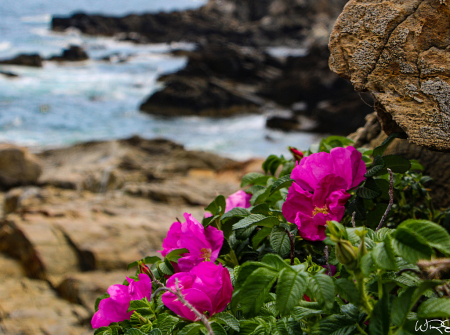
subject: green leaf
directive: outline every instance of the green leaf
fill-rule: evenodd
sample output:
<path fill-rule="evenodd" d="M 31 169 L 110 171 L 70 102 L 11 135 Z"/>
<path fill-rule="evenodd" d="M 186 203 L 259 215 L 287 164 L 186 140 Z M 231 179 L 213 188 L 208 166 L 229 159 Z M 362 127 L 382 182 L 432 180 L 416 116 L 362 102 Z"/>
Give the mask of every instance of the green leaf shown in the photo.
<path fill-rule="evenodd" d="M 365 220 L 366 218 L 366 209 L 364 203 L 364 199 L 359 196 L 358 196 L 349 204 L 348 209 L 348 211 L 351 213 L 356 212 L 356 219 L 361 220 Z"/>
<path fill-rule="evenodd" d="M 251 214 L 249 210 L 248 210 L 244 208 L 236 207 L 234 208 L 222 215 L 221 220 L 223 221 L 230 218 L 237 217 L 246 217 L 250 215 Z"/>
<path fill-rule="evenodd" d="M 279 166 L 282 164 L 282 160 L 277 156 L 273 155 L 270 155 L 263 164 L 262 167 L 265 173 L 271 172 L 272 175 L 274 175 Z"/>
<path fill-rule="evenodd" d="M 394 250 L 392 244 L 392 238 L 388 234 L 384 241 L 378 244 L 372 251 L 372 258 L 375 264 L 379 267 L 386 270 L 397 270 L 397 265 Z"/>
<path fill-rule="evenodd" d="M 374 149 L 373 153 L 373 157 L 380 156 L 382 156 L 385 151 L 391 142 L 396 138 L 404 138 L 404 134 L 400 133 L 392 133 L 384 140 L 380 146 Z"/>
<path fill-rule="evenodd" d="M 205 210 L 206 211 L 210 212 L 213 216 L 219 214 L 224 214 L 226 206 L 226 201 L 224 196 L 222 195 L 220 195 L 216 197 L 215 200 L 206 207 Z"/>
<path fill-rule="evenodd" d="M 280 271 L 286 268 L 288 269 L 292 269 L 291 268 L 279 255 L 273 254 L 268 254 L 263 257 L 262 262 L 270 266 L 278 271 Z"/>
<path fill-rule="evenodd" d="M 247 174 L 242 178 L 241 183 L 241 187 L 244 187 L 248 185 L 260 185 L 265 186 L 270 176 L 265 175 L 260 173 L 252 172 Z"/>
<path fill-rule="evenodd" d="M 220 312 L 222 313 L 215 314 L 212 318 L 212 320 L 216 320 L 226 325 L 232 329 L 236 331 L 239 331 L 240 329 L 239 321 L 231 314 L 224 312 Z"/>
<path fill-rule="evenodd" d="M 144 264 L 154 264 L 162 260 L 159 257 L 155 256 L 148 256 L 142 259 L 142 260 Z"/>
<path fill-rule="evenodd" d="M 126 331 L 125 335 L 146 335 L 138 329 L 132 328 Z"/>
<path fill-rule="evenodd" d="M 316 323 L 312 330 L 312 335 L 350 335 L 357 327 L 355 321 L 351 319 L 344 315 L 340 315 L 334 314 L 323 319 L 318 323 Z"/>
<path fill-rule="evenodd" d="M 162 335 L 162 333 L 160 329 L 155 329 L 151 330 L 148 334 L 149 335 Z"/>
<path fill-rule="evenodd" d="M 321 273 L 317 273 L 311 278 L 309 288 L 312 293 L 312 296 L 317 299 L 318 302 L 328 310 L 332 308 L 334 304 L 335 291 L 335 287 L 333 279 L 329 276 Z"/>
<path fill-rule="evenodd" d="M 324 314 L 324 311 L 323 311 L 319 309 L 315 309 L 299 306 L 295 307 L 294 307 L 292 314 L 292 317 L 298 322 L 303 321 L 301 320 L 309 316 L 319 314 Z"/>
<path fill-rule="evenodd" d="M 373 178 L 368 178 L 362 187 L 358 188 L 357 193 L 358 196 L 364 199 L 373 199 L 378 197 L 382 194 L 381 190 Z"/>
<path fill-rule="evenodd" d="M 277 308 L 280 312 L 282 316 L 289 315 L 298 302 L 303 296 L 307 288 L 308 281 L 309 277 L 305 272 L 297 272 L 289 268 L 285 268 L 280 273 L 276 290 L 276 302 Z"/>
<path fill-rule="evenodd" d="M 349 280 L 345 278 L 340 278 L 336 280 L 336 288 L 337 294 L 345 300 L 346 300 L 355 305 L 355 306 L 359 306 L 360 299 L 358 290 L 354 282 Z"/>
<path fill-rule="evenodd" d="M 264 227 L 254 235 L 252 239 L 252 245 L 255 250 L 256 250 L 264 239 L 268 236 L 269 236 L 272 230 L 272 228 L 268 227 Z"/>
<path fill-rule="evenodd" d="M 370 335 L 388 335 L 390 326 L 390 314 L 389 295 L 386 291 L 384 286 L 383 289 L 383 294 L 380 300 L 376 304 L 373 309 L 370 321 L 369 327 L 369 331 Z"/>
<path fill-rule="evenodd" d="M 400 173 L 402 174 L 406 172 L 411 168 L 411 164 L 409 160 L 403 157 L 396 155 L 387 155 L 389 156 L 384 156 L 383 159 L 385 163 L 385 168 L 379 171 L 376 175 L 383 175 L 387 173 L 388 173 L 387 168 L 391 169 L 393 173 Z"/>
<path fill-rule="evenodd" d="M 430 221 L 410 219 L 403 222 L 398 226 L 394 235 L 395 238 L 398 239 L 402 237 L 401 241 L 404 242 L 405 237 L 409 234 L 409 238 L 413 238 L 419 242 L 424 243 L 430 247 L 434 248 L 438 250 L 446 256 L 450 255 L 450 236 L 446 230 L 442 227 Z"/>
<path fill-rule="evenodd" d="M 430 259 L 433 252 L 431 248 L 417 240 L 416 237 L 412 236 L 409 234 L 404 234 L 404 231 L 396 232 L 395 237 L 393 240 L 393 246 L 396 253 L 409 263 L 414 264 L 421 259 Z"/>
<path fill-rule="evenodd" d="M 187 249 L 183 248 L 181 249 L 177 249 L 173 250 L 170 252 L 165 256 L 165 260 L 171 261 L 174 262 L 178 262 L 179 258 L 181 258 L 183 254 L 187 253 L 190 251 Z"/>
<path fill-rule="evenodd" d="M 143 308 L 149 308 L 149 304 L 147 302 L 140 300 L 131 300 L 129 304 L 128 312 L 138 309 Z"/>
<path fill-rule="evenodd" d="M 393 324 L 397 326 L 401 326 L 404 322 L 412 306 L 412 299 L 413 295 L 416 290 L 416 287 L 409 287 L 399 296 L 395 297 L 392 303 L 391 320 Z"/>
<path fill-rule="evenodd" d="M 417 314 L 419 318 L 450 318 L 450 299 L 446 298 L 433 298 L 424 302 L 419 306 Z"/>
<path fill-rule="evenodd" d="M 410 160 L 411 166 L 410 170 L 413 171 L 424 171 L 424 167 L 416 160 L 412 159 L 414 160 Z"/>
<path fill-rule="evenodd" d="M 250 209 L 251 214 L 262 214 L 268 216 L 270 212 L 270 210 L 269 206 L 265 203 L 261 203 L 254 206 Z"/>
<path fill-rule="evenodd" d="M 272 248 L 276 253 L 282 257 L 286 256 L 290 251 L 290 242 L 289 237 L 287 233 L 283 228 L 275 227 L 274 227 L 270 235 L 270 244 Z"/>
<path fill-rule="evenodd" d="M 361 270 L 366 277 L 368 277 L 371 273 L 377 269 L 375 264 L 373 260 L 373 257 L 371 252 L 367 253 L 369 254 L 364 255 L 361 259 L 361 264 L 360 266 Z"/>
<path fill-rule="evenodd" d="M 364 176 L 367 177 L 372 177 L 374 176 L 385 167 L 385 163 L 382 157 L 380 156 L 375 156 L 372 166 L 367 172 Z"/>
<path fill-rule="evenodd" d="M 177 335 L 195 335 L 200 334 L 201 330 L 204 326 L 204 325 L 197 323 L 192 323 L 187 325 L 180 330 Z M 167 335 L 169 335 L 168 333 Z"/>
<path fill-rule="evenodd" d="M 289 188 L 295 180 L 291 179 L 290 175 L 286 175 L 278 179 L 273 183 L 270 191 L 270 195 L 283 188 Z"/>
<path fill-rule="evenodd" d="M 278 272 L 269 269 L 264 267 L 260 267 L 251 273 L 246 279 L 243 285 L 241 290 L 246 293 L 239 296 L 243 314 L 245 315 L 252 316 L 257 314 L 263 305 L 265 300 L 269 294 L 272 287 L 276 280 L 278 276 Z M 239 275 L 240 277 L 242 274 L 242 269 Z"/>
<path fill-rule="evenodd" d="M 157 326 L 161 331 L 163 335 L 167 335 L 171 334 L 180 320 L 177 318 L 168 314 L 164 313 L 159 315 L 158 315 L 156 324 Z"/>
<path fill-rule="evenodd" d="M 233 225 L 233 230 L 239 229 L 246 228 L 252 225 L 258 226 L 273 227 L 279 224 L 279 222 L 278 218 L 271 216 L 267 216 L 260 214 L 251 214 Z"/>

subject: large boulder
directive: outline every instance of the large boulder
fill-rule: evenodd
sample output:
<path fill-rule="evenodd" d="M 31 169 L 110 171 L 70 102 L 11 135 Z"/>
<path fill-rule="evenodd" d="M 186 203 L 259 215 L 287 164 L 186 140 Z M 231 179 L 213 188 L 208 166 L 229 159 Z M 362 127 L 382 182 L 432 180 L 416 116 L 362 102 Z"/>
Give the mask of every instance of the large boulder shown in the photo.
<path fill-rule="evenodd" d="M 38 158 L 33 154 L 29 152 L 26 148 L 22 148 L 14 145 L 6 144 L 0 144 L 0 186 L 9 187 L 17 185 L 35 184 L 42 173 L 42 166 Z"/>
<path fill-rule="evenodd" d="M 11 59 L 1 60 L 0 59 L 0 64 L 11 65 L 17 65 L 35 67 L 42 67 L 42 59 L 40 55 L 38 54 L 21 54 Z"/>
<path fill-rule="evenodd" d="M 81 61 L 88 60 L 89 58 L 86 52 L 83 48 L 79 46 L 71 45 L 68 49 L 64 49 L 61 55 L 59 55 L 53 56 L 48 59 L 51 61 L 59 61 L 63 62 L 64 61 L 68 62 Z"/>
<path fill-rule="evenodd" d="M 450 9 L 448 1 L 438 0 L 372 1 L 350 0 L 339 17 L 333 30 L 329 45 L 331 51 L 330 68 L 342 77 L 350 79 L 358 91 L 370 91 L 376 99 L 376 109 L 383 123 L 383 129 L 389 133 L 400 129 L 407 134 L 410 142 L 433 150 L 450 151 Z"/>

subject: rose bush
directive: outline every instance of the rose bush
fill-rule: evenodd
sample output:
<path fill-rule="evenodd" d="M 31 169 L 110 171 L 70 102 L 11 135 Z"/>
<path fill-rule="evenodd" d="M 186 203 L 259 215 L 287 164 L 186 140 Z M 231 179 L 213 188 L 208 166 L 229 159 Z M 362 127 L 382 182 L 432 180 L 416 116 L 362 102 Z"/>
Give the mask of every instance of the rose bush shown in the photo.
<path fill-rule="evenodd" d="M 92 323 L 96 335 L 123 334 L 127 335 L 266 334 L 317 334 L 321 335 L 340 334 L 402 335 L 415 334 L 417 329 L 428 334 L 440 333 L 435 329 L 424 329 L 426 318 L 440 320 L 440 332 L 449 329 L 450 307 L 450 236 L 446 228 L 450 226 L 450 210 L 434 208 L 426 186 L 430 179 L 420 173 L 421 165 L 398 156 L 382 155 L 396 134 L 392 134 L 380 147 L 373 150 L 355 149 L 348 138 L 331 136 L 304 153 L 291 147 L 292 159 L 270 155 L 262 166 L 265 173 L 251 173 L 243 177 L 240 191 L 227 198 L 219 196 L 205 209 L 207 213 L 201 223 L 185 212 L 185 222 L 174 222 L 163 242 L 162 257 L 149 256 L 129 265 L 137 268 L 136 277 L 128 278 L 124 285 L 112 285 L 106 294 L 98 299 Z"/>

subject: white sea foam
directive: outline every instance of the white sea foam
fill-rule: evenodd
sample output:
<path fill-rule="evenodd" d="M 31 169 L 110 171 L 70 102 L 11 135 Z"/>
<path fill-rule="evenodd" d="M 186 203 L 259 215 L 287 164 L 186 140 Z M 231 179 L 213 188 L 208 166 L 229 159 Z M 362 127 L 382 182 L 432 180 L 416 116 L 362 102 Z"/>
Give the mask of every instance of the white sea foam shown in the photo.
<path fill-rule="evenodd" d="M 29 16 L 25 16 L 21 18 L 21 21 L 27 23 L 47 23 L 51 22 L 52 16 L 51 14 L 42 14 L 44 15 Z"/>

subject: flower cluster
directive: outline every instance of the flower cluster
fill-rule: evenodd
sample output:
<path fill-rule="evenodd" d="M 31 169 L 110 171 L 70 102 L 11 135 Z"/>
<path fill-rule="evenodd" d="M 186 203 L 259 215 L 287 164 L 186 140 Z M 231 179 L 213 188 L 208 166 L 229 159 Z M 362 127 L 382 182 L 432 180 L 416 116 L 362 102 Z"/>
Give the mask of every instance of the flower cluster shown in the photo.
<path fill-rule="evenodd" d="M 91 322 L 93 328 L 98 328 L 107 326 L 112 322 L 120 322 L 129 319 L 133 313 L 133 311 L 128 312 L 129 303 L 134 300 L 140 300 L 144 298 L 151 299 L 152 285 L 149 277 L 145 274 L 139 274 L 139 281 L 136 281 L 130 278 L 127 278 L 129 285 L 113 285 L 108 288 L 107 293 L 111 296 L 100 301 L 99 310 L 94 315 Z"/>
<path fill-rule="evenodd" d="M 362 154 L 353 147 L 349 146 L 345 148 L 340 147 L 332 149 L 330 153 L 320 152 L 303 158 L 290 174 L 294 182 L 289 190 L 287 198 L 282 208 L 283 214 L 288 221 L 296 224 L 301 237 L 307 240 L 316 241 L 325 239 L 325 232 L 326 222 L 332 220 L 341 221 L 345 211 L 345 205 L 350 197 L 347 191 L 357 186 L 365 179 L 366 167 L 362 159 Z"/>

